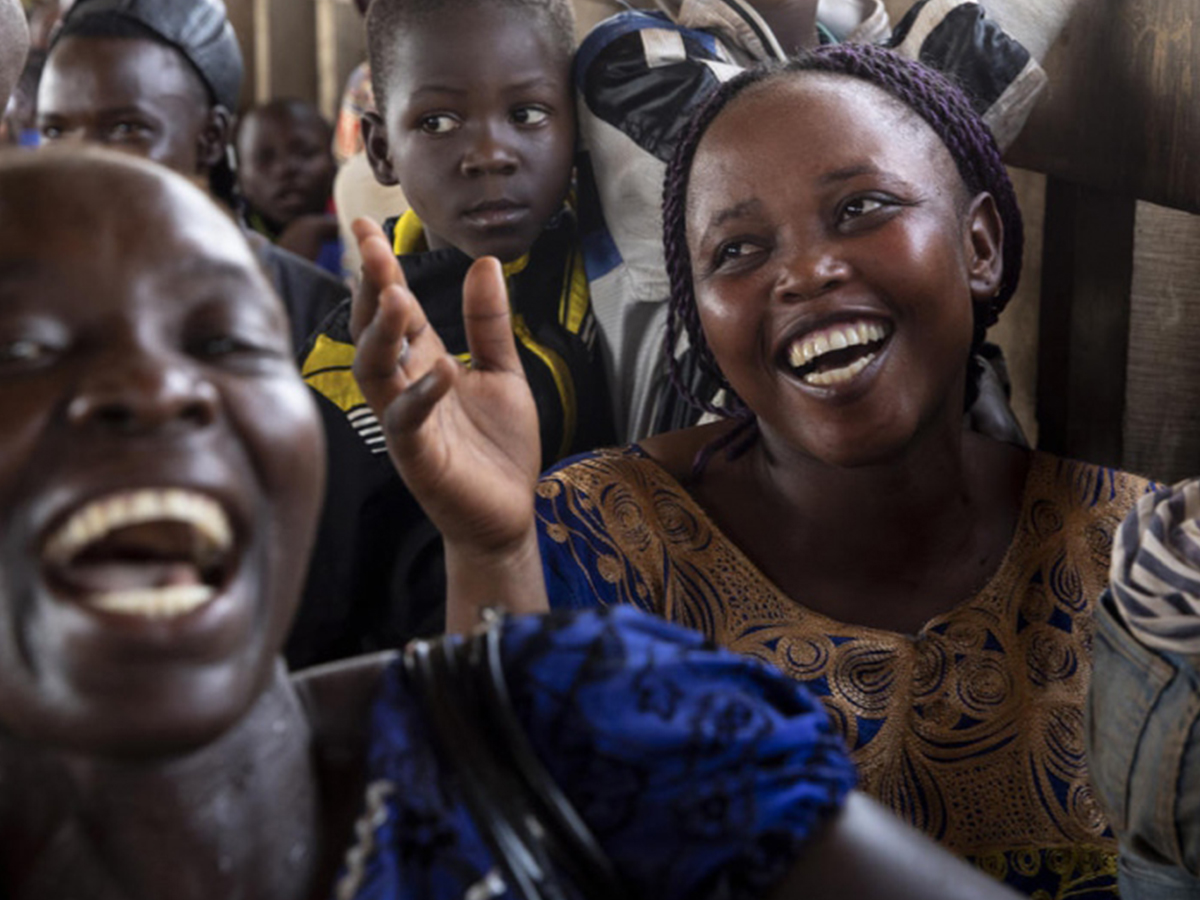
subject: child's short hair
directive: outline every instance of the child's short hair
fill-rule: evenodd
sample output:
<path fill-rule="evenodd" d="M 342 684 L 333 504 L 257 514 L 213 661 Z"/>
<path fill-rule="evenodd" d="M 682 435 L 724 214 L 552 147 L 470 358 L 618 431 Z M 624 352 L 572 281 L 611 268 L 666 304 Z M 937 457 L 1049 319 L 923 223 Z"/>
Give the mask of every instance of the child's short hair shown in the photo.
<path fill-rule="evenodd" d="M 529 17 L 530 27 L 542 30 L 567 62 L 575 49 L 575 22 L 573 8 L 569 0 L 373 0 L 367 13 L 366 28 L 368 39 L 368 54 L 376 105 L 381 115 L 386 116 L 389 89 L 394 71 L 394 42 L 404 32 L 442 15 L 472 16 L 485 3 L 522 12 Z"/>

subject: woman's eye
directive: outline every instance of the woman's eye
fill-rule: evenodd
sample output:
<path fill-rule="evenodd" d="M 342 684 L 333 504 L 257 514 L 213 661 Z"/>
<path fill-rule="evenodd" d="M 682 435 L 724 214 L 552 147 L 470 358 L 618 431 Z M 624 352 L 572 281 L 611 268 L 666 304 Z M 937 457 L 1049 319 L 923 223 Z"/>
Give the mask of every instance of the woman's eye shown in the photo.
<path fill-rule="evenodd" d="M 43 125 L 40 130 L 41 137 L 45 140 L 49 141 L 53 141 L 61 139 L 64 133 L 61 127 L 53 125 Z"/>
<path fill-rule="evenodd" d="M 756 254 L 762 252 L 762 248 L 758 245 L 745 240 L 732 240 L 719 245 L 714 256 L 713 270 L 719 269 L 727 265 L 747 260 Z"/>
<path fill-rule="evenodd" d="M 842 208 L 842 218 L 853 219 L 868 215 L 889 206 L 894 205 L 882 199 L 871 197 L 856 197 L 845 203 Z"/>
<path fill-rule="evenodd" d="M 418 123 L 420 130 L 428 134 L 444 134 L 454 130 L 458 125 L 456 119 L 450 115 L 442 114 L 424 116 Z"/>
<path fill-rule="evenodd" d="M 518 125 L 535 126 L 541 125 L 548 121 L 550 116 L 550 112 L 544 108 L 536 106 L 526 106 L 517 108 L 513 113 L 512 118 Z"/>

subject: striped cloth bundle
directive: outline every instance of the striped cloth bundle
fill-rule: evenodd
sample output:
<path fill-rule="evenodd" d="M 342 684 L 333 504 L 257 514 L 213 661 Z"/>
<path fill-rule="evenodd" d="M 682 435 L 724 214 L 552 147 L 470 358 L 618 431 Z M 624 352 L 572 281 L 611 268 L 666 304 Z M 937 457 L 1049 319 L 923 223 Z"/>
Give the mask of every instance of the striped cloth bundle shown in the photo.
<path fill-rule="evenodd" d="M 1194 479 L 1144 495 L 1117 532 L 1111 566 L 1111 592 L 1125 624 L 1138 640 L 1152 649 L 1183 654 L 1200 654 L 1200 479 Z"/>

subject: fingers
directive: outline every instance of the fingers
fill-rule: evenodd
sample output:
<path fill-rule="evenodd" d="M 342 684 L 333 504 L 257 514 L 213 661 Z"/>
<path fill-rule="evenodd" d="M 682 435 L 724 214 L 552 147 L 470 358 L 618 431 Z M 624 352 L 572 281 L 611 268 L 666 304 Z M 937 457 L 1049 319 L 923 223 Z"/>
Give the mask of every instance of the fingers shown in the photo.
<path fill-rule="evenodd" d="M 521 372 L 522 368 L 515 344 L 506 287 L 500 262 L 493 257 L 484 257 L 475 261 L 464 280 L 463 293 L 463 307 L 468 345 L 474 366 L 482 370 Z"/>
<path fill-rule="evenodd" d="M 432 366 L 426 374 L 400 394 L 387 409 L 382 421 L 390 441 L 403 443 L 414 438 L 418 429 L 429 417 L 438 404 L 453 386 L 463 368 L 449 357 L 440 357 Z"/>
<path fill-rule="evenodd" d="M 428 323 L 424 313 L 416 299 L 407 288 L 399 284 L 392 284 L 380 292 L 376 313 L 359 336 L 352 370 L 365 398 L 377 415 L 381 414 L 395 398 L 428 372 L 444 353 L 443 344 Z"/>
<path fill-rule="evenodd" d="M 351 229 L 358 243 L 362 264 L 362 274 L 361 283 L 352 305 L 350 328 L 352 340 L 356 343 L 375 315 L 381 293 L 392 283 L 407 287 L 402 270 L 383 231 L 377 223 L 365 218 L 358 218 L 352 224 Z"/>

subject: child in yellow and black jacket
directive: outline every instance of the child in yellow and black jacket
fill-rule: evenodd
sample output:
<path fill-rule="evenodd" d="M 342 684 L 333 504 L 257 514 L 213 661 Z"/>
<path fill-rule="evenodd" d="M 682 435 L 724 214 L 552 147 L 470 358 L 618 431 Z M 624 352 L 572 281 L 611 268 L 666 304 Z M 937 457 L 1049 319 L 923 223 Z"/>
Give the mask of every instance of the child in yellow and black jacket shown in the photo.
<path fill-rule="evenodd" d="M 544 467 L 572 454 L 614 442 L 615 437 L 574 211 L 568 200 L 575 149 L 575 120 L 570 68 L 575 28 L 568 0 L 440 0 L 375 0 L 368 17 L 369 50 L 379 112 L 364 117 L 364 142 L 378 181 L 403 184 L 412 210 L 384 225 L 409 284 L 447 348 L 469 362 L 461 306 L 463 277 L 473 259 L 492 254 L 504 264 L 519 352 L 538 408 Z M 308 665 L 441 630 L 444 585 L 440 540 L 390 465 L 379 426 L 349 371 L 354 357 L 347 302 L 326 321 L 302 354 L 302 375 L 317 394 L 329 447 L 327 498 L 302 607 L 287 650 L 292 666 Z"/>

